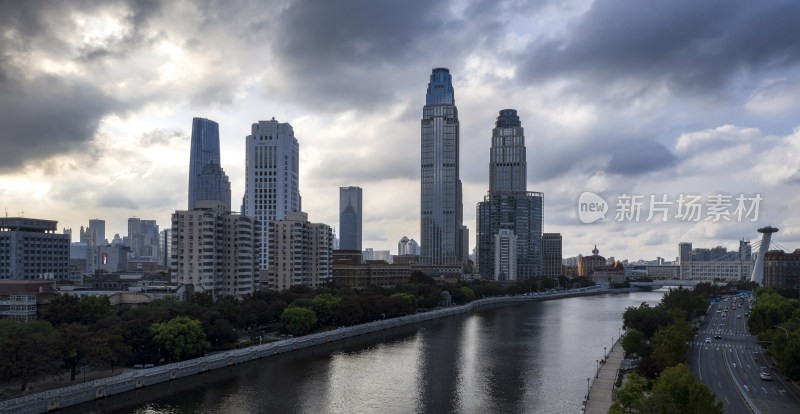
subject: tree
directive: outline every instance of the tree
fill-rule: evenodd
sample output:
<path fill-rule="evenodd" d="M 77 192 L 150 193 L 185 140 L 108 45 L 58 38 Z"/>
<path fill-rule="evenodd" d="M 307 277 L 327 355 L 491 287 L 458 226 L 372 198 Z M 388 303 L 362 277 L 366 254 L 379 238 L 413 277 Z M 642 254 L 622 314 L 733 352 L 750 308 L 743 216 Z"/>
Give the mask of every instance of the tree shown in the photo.
<path fill-rule="evenodd" d="M 664 368 L 688 362 L 688 347 L 686 343 L 692 338 L 693 334 L 689 323 L 684 320 L 680 320 L 665 327 L 660 328 L 653 336 L 651 340 L 652 350 L 652 357 L 660 366 Z"/>
<path fill-rule="evenodd" d="M 329 293 L 316 295 L 311 301 L 311 309 L 316 313 L 319 325 L 325 325 L 329 323 L 341 301 L 341 299 Z"/>
<path fill-rule="evenodd" d="M 651 396 L 645 402 L 642 412 L 651 413 L 673 413 L 722 414 L 722 403 L 715 404 L 715 396 L 706 385 L 696 379 L 685 364 L 679 364 L 665 369 L 654 383 Z"/>
<path fill-rule="evenodd" d="M 688 319 L 705 314 L 705 310 L 708 306 L 708 301 L 693 291 L 679 286 L 677 289 L 670 289 L 662 298 L 659 306 L 668 310 L 673 309 L 680 309 Z"/>
<path fill-rule="evenodd" d="M 626 355 L 636 354 L 640 356 L 648 355 L 653 351 L 646 340 L 643 333 L 637 330 L 631 330 L 622 338 L 622 344 Z"/>
<path fill-rule="evenodd" d="M 301 335 L 310 331 L 317 321 L 317 317 L 313 310 L 307 308 L 290 306 L 285 309 L 281 315 L 280 320 L 287 332 L 294 335 Z"/>
<path fill-rule="evenodd" d="M 408 283 L 411 284 L 418 283 L 430 285 L 435 285 L 435 280 L 421 271 L 416 270 L 411 273 Z"/>
<path fill-rule="evenodd" d="M 344 325 L 352 325 L 360 323 L 363 317 L 363 311 L 358 299 L 350 297 L 342 300 L 342 301 L 334 313 L 334 319 Z"/>
<path fill-rule="evenodd" d="M 463 286 L 459 289 L 461 290 L 468 301 L 472 301 L 476 299 L 476 296 L 474 291 L 470 288 L 466 286 Z"/>
<path fill-rule="evenodd" d="M 176 359 L 180 360 L 201 355 L 209 349 L 210 345 L 206 339 L 206 335 L 200 321 L 184 316 L 178 316 L 166 322 L 152 324 L 150 330 L 153 335 L 153 341 L 157 343 L 161 344 L 169 359 Z"/>
<path fill-rule="evenodd" d="M 62 324 L 58 330 L 58 348 L 61 352 L 61 359 L 64 365 L 70 372 L 70 380 L 75 381 L 78 367 L 86 365 L 99 359 L 100 350 L 102 347 L 98 336 L 85 325 L 77 323 Z"/>
<path fill-rule="evenodd" d="M 647 303 L 643 302 L 638 308 L 629 306 L 623 314 L 624 329 L 634 329 L 643 333 L 646 338 L 651 338 L 657 329 L 672 322 L 672 318 L 663 307 L 659 307 L 651 308 Z"/>
<path fill-rule="evenodd" d="M 51 324 L 45 321 L 31 321 L 24 323 L 3 317 L 0 321 L 0 380 L 18 380 L 22 383 L 20 390 L 24 391 L 28 384 L 35 380 L 57 372 L 57 367 L 53 362 L 58 360 L 57 349 L 57 335 Z"/>
<path fill-rule="evenodd" d="M 612 404 L 608 413 L 620 414 L 629 412 L 633 409 L 639 411 L 645 398 L 644 393 L 648 387 L 648 380 L 635 373 L 631 373 L 627 375 L 627 381 L 616 393 L 617 398 Z"/>
<path fill-rule="evenodd" d="M 96 350 L 96 358 L 109 364 L 113 374 L 115 366 L 120 365 L 131 356 L 132 350 L 130 345 L 126 343 L 119 325 L 116 325 L 97 332 L 96 336 L 99 346 Z"/>
<path fill-rule="evenodd" d="M 221 345 L 237 343 L 238 337 L 231 324 L 225 318 L 217 318 L 210 325 L 207 332 L 207 339 L 216 346 Z"/>

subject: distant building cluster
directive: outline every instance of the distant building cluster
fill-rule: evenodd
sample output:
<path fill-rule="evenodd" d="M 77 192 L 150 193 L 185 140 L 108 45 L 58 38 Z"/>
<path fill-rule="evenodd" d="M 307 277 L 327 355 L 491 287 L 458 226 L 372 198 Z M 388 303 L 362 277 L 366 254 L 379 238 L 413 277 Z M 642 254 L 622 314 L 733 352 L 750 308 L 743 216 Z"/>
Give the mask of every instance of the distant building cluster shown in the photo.
<path fill-rule="evenodd" d="M 725 247 L 705 248 L 693 248 L 692 243 L 683 242 L 679 244 L 678 264 L 680 271 L 680 279 L 686 280 L 712 282 L 717 281 L 736 281 L 748 279 L 753 272 L 754 262 L 752 256 L 750 242 L 741 240 L 738 251 L 728 252 Z"/>
<path fill-rule="evenodd" d="M 475 247 L 470 258 L 468 229 L 463 222 L 463 196 L 460 175 L 460 122 L 450 70 L 436 67 L 430 75 L 420 122 L 420 242 L 402 235 L 395 253 L 362 245 L 365 232 L 364 189 L 353 185 L 339 187 L 338 227 L 312 221 L 303 210 L 300 192 L 300 144 L 291 125 L 274 119 L 252 123 L 244 142 L 246 157 L 244 191 L 240 211 L 232 211 L 231 183 L 221 164 L 219 123 L 206 118 L 192 118 L 187 209 L 173 212 L 168 228 L 160 230 L 156 220 L 134 217 L 128 219 L 126 236 L 117 234 L 108 241 L 105 220 L 93 219 L 78 231 L 78 242 L 72 242 L 72 229 L 58 233 L 57 221 L 14 217 L 0 218 L 0 280 L 0 296 L 2 315 L 25 320 L 35 319 L 57 282 L 75 295 L 102 294 L 108 289 L 127 290 L 113 299 L 123 307 L 162 297 L 185 299 L 204 291 L 215 297 L 243 298 L 261 290 L 279 291 L 299 284 L 315 288 L 329 282 L 357 288 L 404 284 L 416 270 L 445 282 L 482 278 L 500 283 L 582 276 L 604 284 L 638 276 L 705 281 L 743 281 L 753 272 L 754 260 L 749 242 L 741 241 L 738 251 L 729 252 L 724 247 L 694 248 L 691 243 L 680 243 L 676 262 L 657 261 L 628 264 L 600 256 L 596 245 L 589 256 L 563 258 L 561 233 L 544 233 L 544 194 L 528 190 L 525 132 L 516 109 L 501 109 L 490 134 L 488 192 L 476 206 Z M 771 251 L 764 256 L 764 285 L 780 287 L 800 284 L 800 250 L 790 253 Z"/>

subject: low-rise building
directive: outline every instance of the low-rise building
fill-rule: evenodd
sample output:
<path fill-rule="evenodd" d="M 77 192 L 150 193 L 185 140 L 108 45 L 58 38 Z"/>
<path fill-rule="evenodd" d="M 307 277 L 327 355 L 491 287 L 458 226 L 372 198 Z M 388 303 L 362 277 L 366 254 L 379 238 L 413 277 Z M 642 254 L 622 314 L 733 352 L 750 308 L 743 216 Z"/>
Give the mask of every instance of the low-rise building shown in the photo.
<path fill-rule="evenodd" d="M 411 264 L 388 263 L 382 260 L 362 260 L 362 252 L 355 250 L 334 250 L 333 255 L 333 280 L 336 284 L 358 289 L 365 288 L 369 286 L 391 287 L 408 282 L 412 271 Z"/>
<path fill-rule="evenodd" d="M 606 259 L 602 256 L 599 255 L 599 251 L 595 245 L 594 249 L 592 251 L 592 256 L 580 257 L 577 263 L 577 270 L 578 276 L 583 277 L 591 277 L 594 269 L 597 267 L 606 266 Z"/>
<path fill-rule="evenodd" d="M 57 296 L 55 280 L 0 280 L 0 317 L 6 317 L 21 321 L 27 321 L 40 319 L 42 315 L 46 312 L 50 302 Z"/>

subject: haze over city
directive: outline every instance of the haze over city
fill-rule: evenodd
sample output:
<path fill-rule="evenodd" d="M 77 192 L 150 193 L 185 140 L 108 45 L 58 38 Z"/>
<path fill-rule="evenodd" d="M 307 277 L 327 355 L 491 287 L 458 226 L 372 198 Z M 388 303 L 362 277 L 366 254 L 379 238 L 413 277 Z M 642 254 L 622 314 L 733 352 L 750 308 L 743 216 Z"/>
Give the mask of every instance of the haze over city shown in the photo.
<path fill-rule="evenodd" d="M 0 198 L 9 215 L 58 220 L 60 227 L 79 228 L 93 218 L 105 219 L 107 238 L 126 233 L 128 217 L 154 219 L 166 229 L 173 211 L 186 209 L 191 119 L 204 116 L 219 123 L 222 165 L 231 180 L 233 209 L 238 209 L 244 192 L 245 140 L 253 123 L 273 118 L 292 125 L 300 146 L 300 194 L 310 220 L 337 226 L 339 186 L 363 187 L 363 247 L 394 250 L 402 235 L 420 240 L 420 120 L 431 68 L 449 67 L 459 113 L 464 223 L 470 230 L 470 248 L 475 246 L 475 205 L 488 190 L 488 160 L 491 132 L 500 109 L 516 108 L 525 131 L 528 154 L 528 190 L 544 192 L 544 231 L 563 234 L 563 257 L 588 254 L 595 243 L 606 257 L 674 260 L 680 240 L 699 246 L 734 248 L 740 238 L 756 239 L 756 229 L 772 223 L 782 229 L 775 239 L 791 249 L 800 243 L 800 219 L 792 210 L 800 201 L 800 64 L 799 4 L 786 1 L 713 3 L 678 1 L 656 4 L 632 1 L 452 2 L 165 2 L 1 3 L 0 6 L 0 147 Z M 614 200 L 621 194 L 666 196 L 670 202 L 689 194 L 730 194 L 762 197 L 757 220 L 684 222 L 671 216 L 667 221 L 615 221 Z M 584 225 L 578 217 L 578 199 L 587 190 L 611 203 L 605 221 Z"/>

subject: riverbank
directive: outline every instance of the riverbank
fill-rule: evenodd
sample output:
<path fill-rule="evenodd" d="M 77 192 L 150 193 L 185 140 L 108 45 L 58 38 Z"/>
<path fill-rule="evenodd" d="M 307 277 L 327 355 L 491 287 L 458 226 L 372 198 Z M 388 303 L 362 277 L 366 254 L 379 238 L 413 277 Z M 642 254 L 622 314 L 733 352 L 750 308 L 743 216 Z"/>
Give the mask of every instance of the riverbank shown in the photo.
<path fill-rule="evenodd" d="M 126 373 L 126 374 L 50 391 L 0 403 L 0 412 L 42 412 L 103 398 L 128 391 L 137 390 L 136 395 L 144 397 L 153 392 L 148 390 L 151 385 L 164 383 L 155 389 L 171 388 L 166 383 L 172 380 L 224 368 L 219 372 L 227 372 L 235 365 L 253 360 L 306 348 L 317 349 L 316 345 L 329 344 L 321 348 L 328 349 L 338 346 L 337 342 L 345 344 L 352 341 L 342 341 L 347 338 L 361 337 L 365 334 L 374 332 L 382 336 L 386 332 L 403 331 L 398 327 L 414 325 L 418 323 L 448 316 L 468 313 L 479 308 L 499 306 L 516 302 L 547 300 L 578 296 L 584 296 L 608 293 L 607 289 L 596 288 L 575 290 L 541 295 L 524 295 L 509 297 L 499 297 L 482 299 L 466 305 L 453 307 L 355 326 L 328 331 L 267 344 L 210 355 L 194 360 Z M 206 374 L 188 382 L 200 381 L 212 374 Z M 621 293 L 629 290 L 613 290 Z"/>
<path fill-rule="evenodd" d="M 621 340 L 617 339 L 605 361 L 599 368 L 594 379 L 590 379 L 591 385 L 587 398 L 584 404 L 582 412 L 588 414 L 603 414 L 607 413 L 613 401 L 613 390 L 617 375 L 624 357 L 624 351 L 622 345 Z"/>

